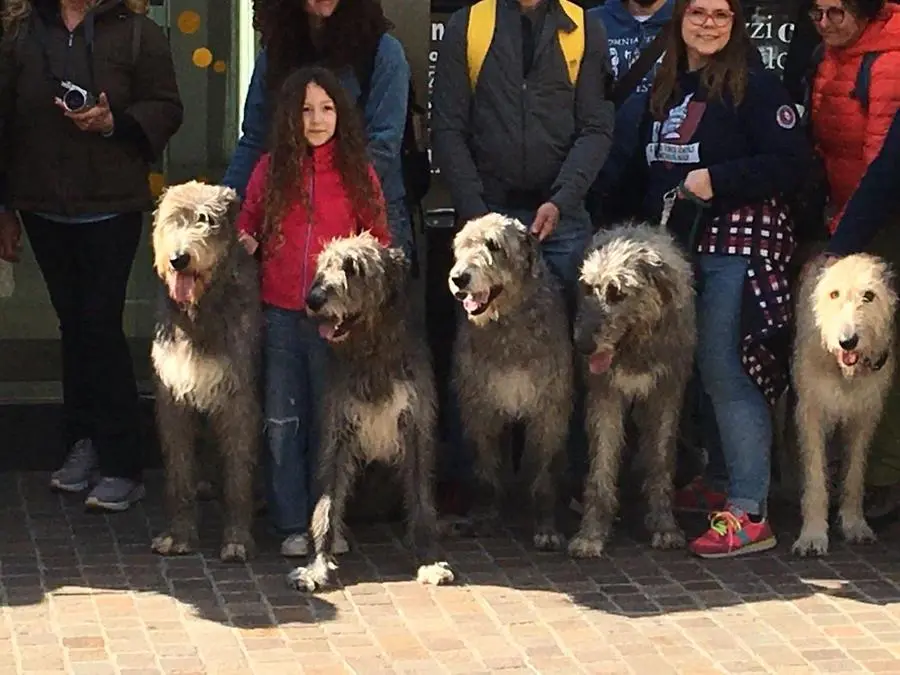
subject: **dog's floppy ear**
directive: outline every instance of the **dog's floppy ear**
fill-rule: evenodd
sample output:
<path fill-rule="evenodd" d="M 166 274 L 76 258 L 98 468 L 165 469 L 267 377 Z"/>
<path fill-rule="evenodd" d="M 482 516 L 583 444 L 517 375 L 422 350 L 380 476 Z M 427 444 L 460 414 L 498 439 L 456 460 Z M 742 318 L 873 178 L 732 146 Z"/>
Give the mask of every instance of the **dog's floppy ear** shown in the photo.
<path fill-rule="evenodd" d="M 531 233 L 530 229 L 525 229 L 523 234 L 526 253 L 526 262 L 530 275 L 535 278 L 539 276 L 540 270 L 540 262 L 542 254 L 541 243 L 537 236 Z"/>
<path fill-rule="evenodd" d="M 381 254 L 385 271 L 386 283 L 386 304 L 392 305 L 405 297 L 410 279 L 410 262 L 402 249 L 393 247 L 384 247 Z"/>
<path fill-rule="evenodd" d="M 661 257 L 653 251 L 649 251 L 646 256 L 642 259 L 638 265 L 642 276 L 651 284 L 656 288 L 664 305 L 667 305 L 674 300 L 677 291 L 675 287 L 676 281 L 671 269 L 666 265 Z"/>

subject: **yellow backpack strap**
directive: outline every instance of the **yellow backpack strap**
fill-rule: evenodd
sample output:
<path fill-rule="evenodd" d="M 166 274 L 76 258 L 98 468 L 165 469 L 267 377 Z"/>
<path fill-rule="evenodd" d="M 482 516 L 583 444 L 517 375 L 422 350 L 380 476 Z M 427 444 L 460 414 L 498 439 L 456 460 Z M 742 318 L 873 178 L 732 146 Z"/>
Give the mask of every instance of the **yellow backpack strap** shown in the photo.
<path fill-rule="evenodd" d="M 496 22 L 497 0 L 481 0 L 470 7 L 468 18 L 467 33 L 467 60 L 469 72 L 470 89 L 474 92 L 480 72 L 486 58 L 488 50 L 492 41 Z"/>
<path fill-rule="evenodd" d="M 574 87 L 577 82 L 579 71 L 585 48 L 585 13 L 582 7 L 569 0 L 559 0 L 563 10 L 575 24 L 575 29 L 570 32 L 558 31 L 558 38 L 567 67 L 570 82 Z"/>

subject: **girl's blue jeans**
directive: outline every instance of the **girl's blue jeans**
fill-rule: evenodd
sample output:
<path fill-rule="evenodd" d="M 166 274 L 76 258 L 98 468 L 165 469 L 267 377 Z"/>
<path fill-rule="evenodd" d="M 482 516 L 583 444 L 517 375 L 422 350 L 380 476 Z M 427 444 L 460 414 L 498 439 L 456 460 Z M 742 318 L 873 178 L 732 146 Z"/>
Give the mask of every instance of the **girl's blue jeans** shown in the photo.
<path fill-rule="evenodd" d="M 772 433 L 771 412 L 761 391 L 744 370 L 740 350 L 741 332 L 740 328 L 743 291 L 749 260 L 741 255 L 699 255 L 699 266 L 702 277 L 702 290 L 697 300 L 697 321 L 698 337 L 697 364 L 701 380 L 714 412 L 728 475 L 727 499 L 734 506 L 748 513 L 764 515 L 769 488 Z"/>
<path fill-rule="evenodd" d="M 323 395 L 328 345 L 319 335 L 315 324 L 303 312 L 265 306 L 264 369 L 265 471 L 268 508 L 274 529 L 283 536 L 306 532 L 315 502 L 315 469 L 320 439 L 320 409 Z"/>

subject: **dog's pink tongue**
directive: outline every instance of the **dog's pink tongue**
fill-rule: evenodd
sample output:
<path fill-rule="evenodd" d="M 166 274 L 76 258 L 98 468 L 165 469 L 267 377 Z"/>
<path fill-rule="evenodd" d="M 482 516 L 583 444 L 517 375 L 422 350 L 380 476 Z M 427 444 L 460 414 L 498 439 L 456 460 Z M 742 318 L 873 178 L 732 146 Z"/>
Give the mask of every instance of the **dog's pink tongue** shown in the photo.
<path fill-rule="evenodd" d="M 192 275 L 181 273 L 176 273 L 174 279 L 170 278 L 170 294 L 173 300 L 179 303 L 185 303 L 190 301 L 194 285 L 194 279 Z"/>
<path fill-rule="evenodd" d="M 843 351 L 841 355 L 842 361 L 847 367 L 855 365 L 858 361 L 858 354 L 855 352 L 847 351 Z"/>
<path fill-rule="evenodd" d="M 605 350 L 591 355 L 589 362 L 590 371 L 594 374 L 601 374 L 608 370 L 612 363 L 613 353 L 611 350 Z"/>
<path fill-rule="evenodd" d="M 318 327 L 319 333 L 322 338 L 326 340 L 331 340 L 336 332 L 337 326 L 333 324 L 329 323 L 320 323 Z"/>
<path fill-rule="evenodd" d="M 468 312 L 474 311 L 480 308 L 487 300 L 488 296 L 488 292 L 481 292 L 483 293 L 469 294 L 463 301 L 464 309 Z"/>

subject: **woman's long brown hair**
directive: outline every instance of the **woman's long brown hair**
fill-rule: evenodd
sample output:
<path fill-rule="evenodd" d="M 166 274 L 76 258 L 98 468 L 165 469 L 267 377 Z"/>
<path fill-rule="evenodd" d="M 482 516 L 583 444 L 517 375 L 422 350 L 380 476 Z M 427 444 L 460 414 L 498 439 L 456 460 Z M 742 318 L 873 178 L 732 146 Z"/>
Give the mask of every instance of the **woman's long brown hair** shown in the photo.
<path fill-rule="evenodd" d="M 290 206 L 298 201 L 310 208 L 309 179 L 312 162 L 312 150 L 304 135 L 303 109 L 308 85 L 313 83 L 321 87 L 334 102 L 337 120 L 333 141 L 335 145 L 334 162 L 355 213 L 365 215 L 367 219 L 378 219 L 383 206 L 369 175 L 370 161 L 360 115 L 349 99 L 336 75 L 330 70 L 320 67 L 308 67 L 296 71 L 287 77 L 282 86 L 273 121 L 270 158 L 267 175 L 267 191 L 265 199 L 265 215 L 261 234 L 263 241 L 271 239 L 277 242 L 281 234 L 281 221 Z"/>
<path fill-rule="evenodd" d="M 708 64 L 702 71 L 701 82 L 710 100 L 721 99 L 727 88 L 734 105 L 739 105 L 746 91 L 748 72 L 748 58 L 752 46 L 739 0 L 726 0 L 733 14 L 731 34 L 727 43 L 721 51 L 711 56 Z M 662 120 L 670 108 L 680 96 L 678 76 L 687 66 L 686 46 L 682 36 L 682 26 L 686 11 L 693 0 L 676 0 L 671 21 L 671 31 L 668 37 L 663 60 L 655 76 L 650 95 L 650 111 L 655 119 Z"/>

